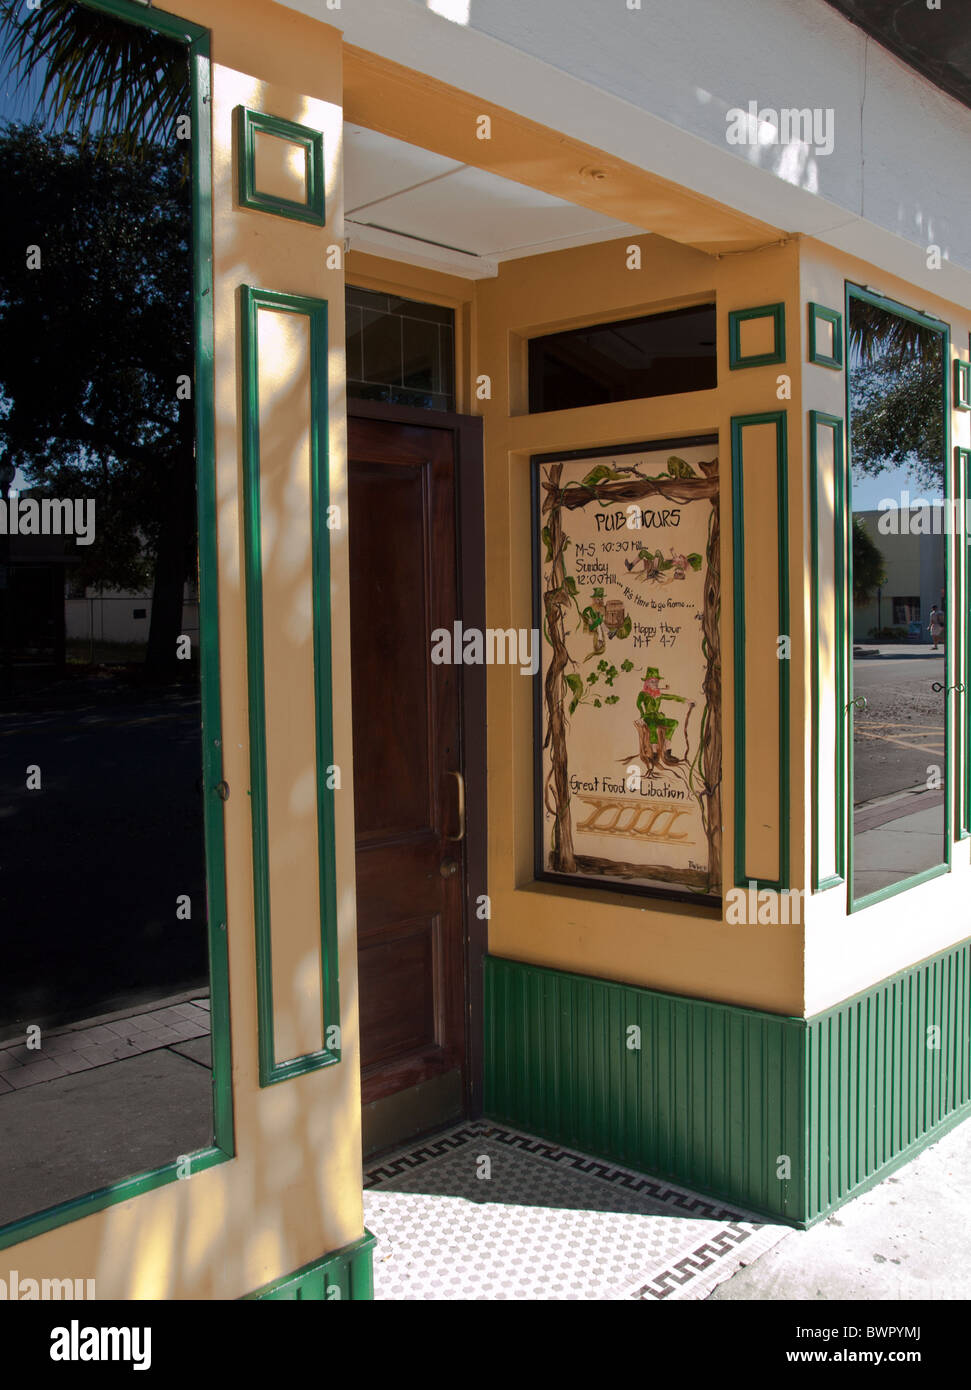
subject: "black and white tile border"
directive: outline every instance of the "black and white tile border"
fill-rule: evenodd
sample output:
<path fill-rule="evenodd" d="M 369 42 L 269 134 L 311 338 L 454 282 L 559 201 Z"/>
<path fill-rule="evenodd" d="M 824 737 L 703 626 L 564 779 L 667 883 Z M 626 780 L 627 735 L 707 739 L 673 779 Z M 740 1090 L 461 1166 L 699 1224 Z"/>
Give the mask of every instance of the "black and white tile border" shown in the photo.
<path fill-rule="evenodd" d="M 648 1272 L 624 1293 L 625 1298 L 652 1301 L 704 1298 L 719 1283 L 744 1264 L 748 1264 L 790 1233 L 788 1227 L 768 1224 L 755 1215 L 686 1190 L 671 1183 L 563 1147 L 549 1141 L 485 1121 L 473 1121 L 394 1152 L 365 1169 L 364 1191 L 378 1190 L 413 1171 L 437 1163 L 455 1151 L 484 1138 L 513 1151 L 548 1163 L 555 1168 L 645 1197 L 662 1208 L 669 1208 L 673 1217 L 725 1223 L 679 1258 Z"/>

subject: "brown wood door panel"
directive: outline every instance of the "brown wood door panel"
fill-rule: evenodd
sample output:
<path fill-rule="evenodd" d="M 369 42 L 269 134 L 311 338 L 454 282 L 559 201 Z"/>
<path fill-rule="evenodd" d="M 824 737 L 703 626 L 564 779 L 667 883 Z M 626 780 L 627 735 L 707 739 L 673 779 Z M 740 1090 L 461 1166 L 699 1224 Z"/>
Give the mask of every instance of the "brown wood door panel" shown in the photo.
<path fill-rule="evenodd" d="M 386 1096 L 465 1064 L 464 848 L 447 840 L 458 820 L 455 772 L 461 770 L 459 678 L 456 667 L 431 664 L 431 631 L 452 625 L 459 613 L 456 567 L 455 445 L 452 430 L 351 417 L 348 448 L 351 639 L 360 1006 L 364 1103 Z M 445 860 L 458 866 L 447 878 L 440 871 Z"/>
<path fill-rule="evenodd" d="M 437 1008 L 440 991 L 441 919 L 437 916 L 370 933 L 359 942 L 359 967 L 365 981 L 360 1000 L 360 1022 L 362 1045 L 362 1067 L 367 1075 L 380 1066 L 419 1051 L 433 1051 L 440 1046 L 440 1021 Z"/>

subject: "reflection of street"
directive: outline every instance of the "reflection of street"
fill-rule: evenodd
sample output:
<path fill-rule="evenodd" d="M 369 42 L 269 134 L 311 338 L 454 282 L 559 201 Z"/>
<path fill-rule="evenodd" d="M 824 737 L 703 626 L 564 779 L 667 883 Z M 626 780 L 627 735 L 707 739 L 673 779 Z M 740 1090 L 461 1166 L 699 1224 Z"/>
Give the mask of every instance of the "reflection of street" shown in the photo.
<path fill-rule="evenodd" d="M 0 721 L 0 884 L 3 904 L 4 967 L 0 981 L 0 1038 L 30 1023 L 52 1026 L 204 985 L 207 979 L 206 911 L 202 827 L 200 716 L 198 699 L 185 690 L 118 688 L 112 680 L 78 682 L 74 699 L 63 699 L 62 707 L 4 713 Z M 40 768 L 41 790 L 26 790 L 26 769 Z M 192 904 L 189 921 L 177 918 L 177 899 L 185 894 Z"/>
<path fill-rule="evenodd" d="M 943 777 L 945 747 L 944 694 L 931 689 L 935 682 L 944 682 L 944 656 L 909 659 L 880 658 L 854 661 L 853 674 L 853 695 L 866 697 L 867 709 L 853 711 L 854 804 L 859 806 L 896 792 L 928 783 L 928 766 L 938 766 Z"/>
<path fill-rule="evenodd" d="M 853 695 L 866 697 L 866 708 L 853 710 L 854 807 L 853 892 L 858 899 L 945 862 L 945 813 L 943 785 L 946 752 L 944 691 L 933 691 L 933 685 L 945 681 L 944 655 L 907 658 L 880 657 L 854 661 Z"/>

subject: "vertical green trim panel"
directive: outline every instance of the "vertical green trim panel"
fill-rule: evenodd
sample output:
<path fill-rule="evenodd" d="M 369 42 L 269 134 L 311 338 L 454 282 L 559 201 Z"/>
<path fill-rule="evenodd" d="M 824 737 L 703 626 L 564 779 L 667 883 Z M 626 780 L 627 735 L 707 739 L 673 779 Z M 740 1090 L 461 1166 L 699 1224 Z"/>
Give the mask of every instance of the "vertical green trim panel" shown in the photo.
<path fill-rule="evenodd" d="M 666 1177 L 782 1220 L 801 1220 L 806 1182 L 799 1165 L 804 1151 L 805 1104 L 802 1086 L 805 1032 L 804 1021 L 663 994 L 631 986 L 540 968 L 491 956 L 486 958 L 485 1110 L 490 1116 L 560 1142 Z M 779 1178 L 781 1156 L 791 1159 L 791 1176 Z"/>
<path fill-rule="evenodd" d="M 209 37 L 204 33 L 190 44 L 192 153 L 192 203 L 195 323 L 195 399 L 200 612 L 200 665 L 204 782 L 209 792 L 204 803 L 204 826 L 208 900 L 214 1126 L 214 1145 L 230 1157 L 234 1152 L 231 1076 L 225 845 L 223 803 L 215 793 L 223 779 L 222 738 L 219 675 L 218 571 L 214 423 L 214 354 L 212 254 L 211 105 Z"/>
<path fill-rule="evenodd" d="M 244 1296 L 244 1301 L 369 1301 L 373 1299 L 373 1249 L 377 1239 L 366 1230 L 364 1237 L 338 1250 Z"/>
<path fill-rule="evenodd" d="M 809 414 L 810 454 L 811 560 L 813 577 L 811 646 L 813 711 L 812 792 L 812 890 L 817 892 L 843 884 L 845 877 L 846 803 L 845 756 L 845 677 L 846 655 L 842 635 L 845 626 L 847 601 L 845 582 L 846 518 L 844 490 L 845 470 L 842 418 L 811 409 Z M 823 692 L 820 687 L 819 656 L 821 636 L 820 612 L 818 431 L 821 427 L 831 430 L 834 444 L 834 641 L 835 690 L 831 694 L 835 707 L 835 777 L 836 795 L 835 818 L 835 873 L 820 877 L 820 853 L 819 800 L 820 715 Z"/>
<path fill-rule="evenodd" d="M 956 637 L 959 647 L 954 677 L 963 684 L 962 699 L 963 719 L 960 723 L 961 734 L 959 838 L 971 836 L 971 635 L 968 614 L 971 609 L 971 568 L 969 561 L 971 506 L 971 449 L 955 446 L 955 480 L 958 494 L 956 508 L 959 522 L 955 531 L 955 544 L 961 548 L 956 557 L 957 610 L 963 617 L 957 628 Z"/>
<path fill-rule="evenodd" d="M 790 659 L 778 660 L 779 720 L 778 798 L 779 821 L 778 880 L 750 879 L 746 869 L 747 852 L 746 819 L 747 810 L 745 673 L 747 668 L 745 607 L 746 601 L 744 568 L 745 524 L 744 429 L 770 423 L 776 430 L 777 555 L 778 559 L 778 635 L 790 635 L 788 504 L 787 414 L 783 411 L 732 417 L 731 427 L 733 511 L 734 671 L 734 768 L 735 788 L 734 865 L 736 886 L 753 885 L 780 892 L 789 887 L 789 834 L 790 738 L 789 723 Z"/>
<path fill-rule="evenodd" d="M 328 785 L 333 758 L 331 668 L 329 552 L 323 518 L 328 506 L 327 301 L 241 286 L 240 290 L 244 425 L 243 446 L 247 650 L 250 726 L 251 804 L 253 834 L 260 1080 L 263 1087 L 340 1061 L 336 879 L 333 795 Z M 317 808 L 324 1046 L 320 1050 L 282 1061 L 275 1057 L 267 804 L 266 704 L 263 633 L 258 316 L 261 309 L 307 316 L 310 326 L 310 361 L 311 519 L 313 587 Z"/>

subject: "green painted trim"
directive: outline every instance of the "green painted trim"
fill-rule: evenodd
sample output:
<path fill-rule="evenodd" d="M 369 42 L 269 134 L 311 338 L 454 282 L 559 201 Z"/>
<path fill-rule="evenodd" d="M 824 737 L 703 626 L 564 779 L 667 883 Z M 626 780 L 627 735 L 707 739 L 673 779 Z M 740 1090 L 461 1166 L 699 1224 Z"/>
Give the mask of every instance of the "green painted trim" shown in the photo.
<path fill-rule="evenodd" d="M 340 1045 L 326 1045 L 333 1030 L 340 1037 L 336 880 L 333 795 L 326 785 L 333 754 L 331 674 L 329 548 L 322 519 L 329 502 L 328 461 L 328 338 L 327 301 L 244 286 L 240 286 L 240 306 L 243 416 L 244 550 L 250 738 L 251 804 L 253 837 L 260 1083 L 264 1087 L 340 1061 Z M 267 804 L 267 767 L 261 533 L 258 313 L 261 309 L 307 316 L 310 325 L 311 499 L 317 795 L 323 1022 L 324 1048 L 284 1061 L 275 1057 Z"/>
<path fill-rule="evenodd" d="M 150 0 L 73 0 L 86 8 L 97 10 L 172 38 L 185 41 L 189 44 L 201 40 L 208 40 L 209 30 L 186 19 L 150 7 Z"/>
<path fill-rule="evenodd" d="M 323 132 L 266 113 L 239 106 L 235 110 L 236 140 L 237 200 L 240 207 L 323 226 L 326 222 Z M 257 191 L 255 184 L 255 147 L 257 134 L 269 135 L 302 148 L 305 154 L 307 198 L 305 202 Z"/>
<path fill-rule="evenodd" d="M 954 365 L 954 381 L 953 385 L 954 401 L 954 408 L 961 410 L 971 410 L 971 363 L 955 358 Z"/>
<path fill-rule="evenodd" d="M 777 880 L 755 879 L 746 873 L 746 827 L 747 793 L 745 767 L 746 739 L 746 711 L 745 688 L 746 648 L 744 557 L 744 469 L 743 432 L 749 426 L 773 424 L 776 430 L 777 542 L 778 566 L 778 635 L 790 635 L 790 593 L 789 574 L 787 416 L 785 410 L 731 418 L 733 519 L 734 673 L 734 768 L 735 788 L 734 865 L 736 886 L 754 886 L 780 892 L 789 887 L 790 716 L 789 712 L 790 660 L 779 661 L 779 764 L 778 787 L 779 809 L 779 876 Z"/>
<path fill-rule="evenodd" d="M 159 11 L 148 10 L 130 0 L 76 0 L 86 6 L 186 43 L 190 61 L 192 142 L 191 149 L 194 303 L 196 475 L 199 546 L 200 671 L 204 784 L 212 794 L 204 800 L 204 839 L 206 863 L 213 1093 L 213 1144 L 188 1156 L 189 1170 L 192 1175 L 235 1157 L 233 1113 L 226 898 L 225 842 L 223 804 L 214 791 L 223 781 L 219 651 L 214 424 L 214 382 L 212 250 L 210 51 L 208 30 Z M 160 1167 L 119 1181 L 31 1215 L 0 1229 L 1 1250 L 180 1179 L 179 1159 Z"/>
<path fill-rule="evenodd" d="M 759 366 L 786 363 L 785 303 L 779 303 L 729 312 L 729 365 L 732 370 Z M 741 352 L 740 330 L 742 322 L 761 318 L 772 318 L 774 330 L 774 346 L 771 352 L 745 357 Z"/>
<path fill-rule="evenodd" d="M 843 347 L 842 316 L 840 312 L 810 301 L 808 305 L 808 359 L 811 363 L 839 370 L 843 368 Z M 816 345 L 816 326 L 819 321 L 829 323 L 833 329 L 833 345 L 834 351 L 832 356 L 818 351 Z"/>
<path fill-rule="evenodd" d="M 845 286 L 847 302 L 851 297 L 861 300 L 934 331 L 944 332 L 950 329 L 947 321 L 917 310 L 869 288 L 847 280 Z M 847 322 L 846 335 L 848 347 L 849 326 Z M 849 360 L 848 352 L 845 360 Z"/>
<path fill-rule="evenodd" d="M 19 1244 L 54 1229 L 179 1180 L 181 1166 L 183 1173 L 182 1180 L 189 1180 L 200 1172 L 231 1159 L 234 1154 L 214 1145 L 187 1156 L 190 1178 L 184 1178 L 185 1166 L 176 1159 L 161 1167 L 117 1182 L 23 1218 L 0 1229 L 0 1250 Z"/>
<path fill-rule="evenodd" d="M 369 1301 L 373 1299 L 373 1251 L 377 1238 L 366 1230 L 362 1238 L 263 1286 L 258 1290 L 244 1296 L 244 1301 L 257 1300 L 284 1301 L 310 1300 L 317 1301 Z"/>
<path fill-rule="evenodd" d="M 887 900 L 951 871 L 953 830 L 954 782 L 953 753 L 948 708 L 945 702 L 945 821 L 943 838 L 944 858 L 939 864 L 884 888 L 857 898 L 853 889 L 854 837 L 853 819 L 855 764 L 852 730 L 848 729 L 846 738 L 848 753 L 848 803 L 846 853 L 847 911 L 853 913 Z M 845 312 L 846 362 L 850 362 L 850 308 L 852 299 L 859 299 L 942 335 L 942 406 L 944 425 L 944 493 L 945 511 L 953 501 L 950 467 L 950 376 L 945 365 L 950 357 L 950 329 L 947 322 L 917 311 L 866 288 L 847 281 L 845 285 Z M 850 721 L 853 698 L 853 628 L 851 598 L 853 591 L 852 540 L 852 430 L 850 405 L 851 371 L 845 372 L 846 427 L 846 466 L 844 471 L 847 518 L 846 566 L 848 599 L 850 618 L 846 625 L 846 718 Z M 945 546 L 945 587 L 949 627 L 953 630 L 953 539 L 952 535 Z M 945 651 L 945 684 L 950 688 L 954 683 L 954 632 L 948 631 Z"/>
<path fill-rule="evenodd" d="M 845 651 L 841 635 L 845 627 L 846 597 L 844 568 L 846 515 L 844 501 L 844 476 L 843 419 L 820 411 L 809 410 L 810 453 L 811 561 L 813 581 L 811 646 L 813 708 L 812 795 L 812 890 L 818 893 L 845 883 L 846 790 L 845 765 Z M 819 428 L 830 428 L 834 442 L 834 586 L 835 608 L 835 691 L 831 693 L 835 703 L 836 760 L 835 873 L 822 878 L 819 873 L 819 757 L 821 695 L 819 671 L 820 608 L 818 437 Z"/>
<path fill-rule="evenodd" d="M 682 997 L 490 956 L 485 961 L 485 1114 L 565 1146 L 659 1176 L 788 1224 L 806 1227 L 882 1179 L 971 1113 L 971 941 L 963 941 L 807 1019 Z M 790 1158 L 791 1178 L 776 1177 L 782 1154 Z M 939 1027 L 939 1049 L 927 1047 L 931 1025 Z M 630 1028 L 640 1028 L 640 1048 L 629 1048 Z"/>

